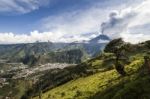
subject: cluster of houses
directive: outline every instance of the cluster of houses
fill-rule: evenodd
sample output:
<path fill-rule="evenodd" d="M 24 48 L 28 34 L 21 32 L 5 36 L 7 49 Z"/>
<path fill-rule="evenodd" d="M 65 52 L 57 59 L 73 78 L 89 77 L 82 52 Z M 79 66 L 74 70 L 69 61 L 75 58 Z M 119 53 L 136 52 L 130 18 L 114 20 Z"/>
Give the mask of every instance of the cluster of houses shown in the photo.
<path fill-rule="evenodd" d="M 45 71 L 52 69 L 53 69 L 57 68 L 62 69 L 71 65 L 72 64 L 60 63 L 49 63 L 47 64 L 46 64 L 34 67 L 30 68 L 25 68 L 17 72 L 15 76 L 13 76 L 13 79 L 25 78 L 33 74 Z"/>
<path fill-rule="evenodd" d="M 35 74 L 36 72 L 36 76 L 38 76 L 37 74 L 51 69 L 55 69 L 57 68 L 62 69 L 71 65 L 72 65 L 74 64 L 59 63 L 49 63 L 42 65 L 33 67 L 29 67 L 23 64 L 19 63 L 10 63 L 8 64 L 7 62 L 7 64 L 9 68 L 0 71 L 0 88 L 2 88 L 4 86 L 9 84 L 8 79 L 13 79 L 13 80 L 25 78 L 30 77 L 28 76 Z M 3 75 L 7 75 L 7 77 L 5 76 Z"/>

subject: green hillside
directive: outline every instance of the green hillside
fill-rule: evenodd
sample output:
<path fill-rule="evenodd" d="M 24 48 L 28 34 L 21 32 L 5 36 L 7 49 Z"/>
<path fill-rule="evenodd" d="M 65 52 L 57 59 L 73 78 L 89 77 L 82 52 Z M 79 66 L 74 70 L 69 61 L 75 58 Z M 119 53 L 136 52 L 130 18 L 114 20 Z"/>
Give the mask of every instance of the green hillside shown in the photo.
<path fill-rule="evenodd" d="M 116 71 L 114 70 L 112 70 L 104 72 L 97 73 L 93 75 L 86 77 L 82 77 L 76 80 L 73 80 L 65 84 L 55 88 L 47 92 L 42 94 L 42 99 L 88 99 L 86 98 L 95 99 L 119 99 L 126 94 L 126 96 L 129 98 L 123 98 L 126 99 L 135 99 L 134 97 L 139 94 L 136 91 L 140 88 L 135 85 L 140 84 L 139 86 L 141 86 L 140 89 L 141 89 L 140 92 L 142 92 L 142 88 L 144 92 L 144 89 L 141 87 L 146 87 L 145 84 L 148 80 L 149 79 L 146 75 L 142 78 L 140 78 L 137 72 L 141 67 L 143 61 L 141 60 L 135 60 L 134 62 L 127 66 L 126 67 L 126 71 L 130 74 L 126 77 L 120 77 Z M 149 90 L 147 89 L 146 91 L 150 92 L 150 88 Z M 147 81 L 145 82 L 142 84 L 143 81 Z M 38 99 L 38 97 L 34 98 L 37 99 Z M 148 96 L 148 93 L 144 93 L 147 94 Z M 133 93 L 134 95 L 134 96 L 132 95 Z M 150 87 L 150 84 L 149 85 Z M 117 98 L 118 97 L 120 98 Z"/>
<path fill-rule="evenodd" d="M 35 55 L 37 54 L 31 55 L 27 55 L 24 57 L 20 59 L 22 60 L 19 60 L 25 64 L 32 66 L 38 65 L 38 64 L 53 63 L 65 63 L 76 64 L 80 63 L 88 58 L 88 54 L 83 50 L 77 49 L 69 49 L 71 50 L 66 50 L 62 51 L 64 50 L 58 51 L 51 51 L 41 55 Z"/>
<path fill-rule="evenodd" d="M 8 62 L 20 62 L 25 64 L 32 65 L 44 64 L 49 62 L 54 63 L 54 62 L 67 63 L 79 63 L 84 60 L 93 56 L 95 56 L 103 49 L 106 44 L 104 43 L 99 44 L 99 43 L 94 44 L 88 43 L 61 43 L 43 42 L 34 42 L 36 43 L 18 44 L 0 45 L 0 60 L 5 60 Z"/>
<path fill-rule="evenodd" d="M 27 56 L 34 55 L 43 55 L 45 53 L 56 50 L 60 48 L 62 48 L 68 44 L 64 43 L 57 43 L 55 44 L 51 42 L 37 42 L 33 43 L 19 44 L 0 45 L 0 59 L 4 59 L 9 61 L 10 62 L 20 62 L 20 58 L 21 59 Z"/>
<path fill-rule="evenodd" d="M 76 74 L 77 76 L 69 79 L 64 82 L 58 84 L 58 85 L 54 82 L 52 82 L 56 85 L 46 90 L 42 90 L 41 89 L 40 94 L 36 94 L 36 97 L 32 96 L 35 99 L 39 99 L 41 96 L 41 99 L 149 99 L 150 97 L 149 93 L 150 93 L 150 83 L 149 71 L 146 64 L 147 64 L 145 59 L 144 61 L 145 56 L 149 57 L 149 42 L 146 42 L 134 45 L 127 43 L 117 39 L 116 41 L 113 41 L 108 44 L 105 49 L 105 51 L 108 47 L 114 50 L 116 46 L 123 46 L 121 45 L 127 46 L 128 50 L 123 53 L 129 58 L 120 61 L 121 64 L 124 65 L 126 74 L 125 76 L 120 75 L 116 70 L 115 68 L 115 64 L 116 56 L 112 53 L 104 53 L 97 57 L 78 65 L 78 67 L 84 67 L 80 69 L 80 70 L 80 74 L 77 69 L 76 71 L 77 72 L 72 72 L 64 76 L 60 76 L 57 80 L 57 82 L 61 82 L 61 78 L 65 77 L 69 77 Z M 112 45 L 114 46 L 110 46 L 110 44 Z M 73 70 L 68 70 L 71 71 Z"/>

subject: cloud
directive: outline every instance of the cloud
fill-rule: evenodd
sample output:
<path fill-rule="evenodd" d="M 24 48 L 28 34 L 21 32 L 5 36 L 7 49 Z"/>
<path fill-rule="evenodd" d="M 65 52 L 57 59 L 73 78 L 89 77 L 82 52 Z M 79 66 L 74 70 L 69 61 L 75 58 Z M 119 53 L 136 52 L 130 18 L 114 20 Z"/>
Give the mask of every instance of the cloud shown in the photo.
<path fill-rule="evenodd" d="M 47 17 L 42 20 L 41 20 L 42 30 L 47 30 L 55 32 L 59 31 L 65 34 L 79 34 L 89 32 L 97 31 L 99 30 L 99 26 L 101 22 L 101 20 L 105 19 L 105 16 L 107 16 L 107 13 L 105 13 L 105 10 L 97 9 L 91 9 L 87 11 L 82 12 L 84 11 L 81 10 L 68 13 L 64 13 L 57 16 L 51 16 Z M 104 13 L 102 16 L 101 13 Z"/>
<path fill-rule="evenodd" d="M 49 0 L 0 0 L 0 13 L 3 14 L 9 14 L 7 15 L 14 14 L 21 14 L 28 13 L 34 10 L 36 10 L 43 6 L 46 6 L 49 2 Z"/>
<path fill-rule="evenodd" d="M 109 19 L 101 24 L 101 28 L 102 32 L 112 38 L 116 38 L 121 37 L 126 41 L 133 43 L 136 43 L 144 41 L 149 40 L 150 34 L 150 18 L 149 20 L 150 14 L 150 1 L 148 0 L 144 0 L 143 2 L 135 6 L 129 7 L 124 9 L 119 12 L 119 11 L 114 12 L 110 14 Z"/>
<path fill-rule="evenodd" d="M 0 43 L 29 43 L 39 41 L 65 42 L 70 42 L 77 41 L 88 40 L 100 34 L 101 32 L 107 35 L 111 38 L 116 38 L 121 37 L 130 42 L 135 43 L 147 40 L 149 40 L 150 34 L 150 9 L 150 1 L 148 0 L 132 0 L 134 1 L 128 0 L 130 1 L 124 0 L 126 2 L 125 3 L 114 5 L 114 3 L 112 2 L 118 2 L 119 0 L 110 1 L 108 0 L 110 5 L 107 5 L 108 2 L 103 3 L 97 3 L 85 9 L 79 9 L 67 12 L 60 13 L 46 17 L 45 17 L 36 24 L 38 24 L 38 28 L 39 30 L 29 33 L 29 35 L 25 34 L 20 34 L 20 35 L 13 33 L 0 33 Z M 48 1 L 50 0 L 18 0 L 13 0 L 9 2 L 5 0 L 1 0 L 0 3 L 0 12 L 11 12 L 11 11 L 19 13 L 27 13 L 34 10 L 39 9 L 39 7 L 43 6 L 47 3 L 41 3 L 45 1 L 49 2 Z M 140 1 L 140 4 L 139 2 L 135 1 Z M 49 31 L 47 32 L 44 31 Z"/>
<path fill-rule="evenodd" d="M 79 9 L 74 11 L 62 13 L 60 13 L 56 15 L 46 17 L 41 20 L 39 24 L 40 24 L 39 28 L 43 31 L 50 31 L 57 34 L 57 32 L 59 33 L 61 32 L 64 36 L 77 37 L 79 37 L 75 39 L 80 40 L 81 35 L 87 33 L 97 33 L 96 35 L 100 34 L 101 32 L 99 31 L 108 32 L 107 35 L 108 35 L 112 38 L 116 37 L 120 37 L 119 33 L 123 31 L 125 31 L 126 28 L 123 27 L 127 27 L 129 21 L 135 16 L 136 16 L 136 12 L 134 13 L 133 14 L 130 8 L 131 6 L 131 8 L 138 4 L 139 4 L 138 0 L 133 0 L 133 2 L 125 0 L 124 2 L 123 3 L 119 3 L 119 5 L 115 5 L 112 1 L 103 2 L 105 3 L 100 2 L 100 3 L 98 2 L 92 6 L 89 7 L 85 9 Z M 101 23 L 103 23 L 103 30 L 100 30 Z M 86 37 L 84 37 L 86 40 L 92 37 L 90 36 Z M 118 0 L 114 0 L 115 3 L 119 2 Z M 104 28 L 108 28 L 106 29 L 104 31 Z M 107 20 L 105 23 L 104 20 Z M 129 7 L 127 10 L 127 6 Z M 136 1 L 138 2 L 135 2 Z"/>
<path fill-rule="evenodd" d="M 56 16 L 50 16 L 45 18 L 41 20 L 39 24 L 40 24 L 39 29 L 42 31 L 50 31 L 56 34 L 56 35 L 60 33 L 62 34 L 63 41 L 66 41 L 71 42 L 76 41 L 89 40 L 91 38 L 95 37 L 95 35 L 99 35 L 100 23 L 103 21 L 101 20 L 105 20 L 107 15 L 108 15 L 108 10 L 104 10 L 97 8 L 91 8 L 91 9 L 83 11 L 81 10 L 79 10 L 67 13 L 60 14 Z M 60 42 L 60 39 L 59 40 Z"/>
<path fill-rule="evenodd" d="M 22 35 L 11 33 L 0 33 L 0 44 L 8 44 L 23 43 L 32 43 L 37 41 L 42 42 L 46 42 L 50 41 L 55 42 L 64 42 L 68 43 L 67 42 L 79 41 L 86 40 L 90 40 L 86 37 L 81 35 L 67 36 L 65 36 L 61 33 L 59 33 L 55 34 L 57 33 L 47 32 L 41 32 L 34 30 L 36 31 L 31 32 L 29 35 L 25 34 L 20 34 Z M 94 36 L 95 37 L 93 34 L 92 37 Z"/>
<path fill-rule="evenodd" d="M 28 36 L 27 34 L 23 34 L 19 35 L 20 34 L 17 35 L 13 33 L 0 33 L 0 43 L 2 44 L 6 44 L 21 43 L 30 43 L 38 41 L 42 42 L 46 42 L 50 40 L 55 41 L 61 36 L 61 32 L 59 35 L 55 35 L 54 33 L 50 32 L 45 32 L 41 33 L 37 31 L 35 31 L 31 32 Z"/>

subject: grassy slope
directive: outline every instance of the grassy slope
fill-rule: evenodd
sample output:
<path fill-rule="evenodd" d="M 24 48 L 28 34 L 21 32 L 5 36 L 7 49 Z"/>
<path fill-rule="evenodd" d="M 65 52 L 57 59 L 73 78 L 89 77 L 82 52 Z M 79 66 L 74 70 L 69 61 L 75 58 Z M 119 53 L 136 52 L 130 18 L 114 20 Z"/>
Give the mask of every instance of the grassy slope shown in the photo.
<path fill-rule="evenodd" d="M 143 63 L 143 60 L 139 57 L 141 59 L 137 59 L 133 61 L 128 65 L 126 66 L 126 70 L 128 74 L 129 75 L 125 77 L 121 77 L 115 70 L 111 70 L 104 72 L 100 72 L 87 77 L 83 77 L 76 80 L 73 80 L 65 84 L 55 88 L 47 92 L 42 94 L 42 99 L 88 99 L 86 98 L 95 99 L 108 99 L 112 98 L 117 99 L 123 99 L 123 98 L 125 95 L 129 99 L 137 98 L 136 97 L 141 91 L 145 91 L 145 97 L 149 94 L 146 94 L 146 93 L 150 91 L 150 87 L 145 89 L 145 83 L 146 83 L 148 87 L 150 84 L 147 84 L 149 78 L 146 77 L 148 76 L 140 77 L 139 78 L 139 73 L 138 71 L 141 67 Z M 35 99 L 38 99 L 38 97 L 35 97 Z M 136 86 L 139 84 L 139 87 Z M 124 98 L 124 99 L 128 99 L 126 98 Z M 141 93 L 140 95 L 142 95 Z M 144 90 L 141 90 L 142 89 Z M 149 98 L 146 98 L 147 99 Z"/>
<path fill-rule="evenodd" d="M 133 45 L 129 45 L 128 51 L 126 53 L 129 59 L 126 59 L 123 64 L 129 64 L 124 66 L 128 75 L 124 77 L 120 76 L 112 67 L 114 66 L 115 59 L 114 55 L 109 54 L 105 54 L 92 59 L 85 62 L 88 71 L 96 71 L 91 75 L 87 75 L 89 76 L 83 77 L 83 76 L 77 79 L 70 81 L 69 82 L 48 91 L 42 94 L 42 99 L 150 99 L 150 94 L 149 96 L 150 90 L 150 78 L 149 76 L 143 68 L 143 57 L 150 54 L 148 54 L 149 50 L 147 47 L 147 43 L 140 43 L 142 44 Z M 38 97 L 35 97 L 35 99 L 38 99 Z"/>

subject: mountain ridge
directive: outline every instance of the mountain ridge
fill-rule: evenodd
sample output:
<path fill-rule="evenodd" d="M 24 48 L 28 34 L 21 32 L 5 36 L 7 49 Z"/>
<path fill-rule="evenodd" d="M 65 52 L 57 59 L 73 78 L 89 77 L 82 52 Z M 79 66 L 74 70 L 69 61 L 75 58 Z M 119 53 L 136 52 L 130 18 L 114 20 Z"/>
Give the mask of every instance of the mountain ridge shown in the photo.
<path fill-rule="evenodd" d="M 98 38 L 103 40 L 108 38 L 108 37 L 104 35 L 101 35 L 97 37 L 92 39 L 91 41 L 85 42 L 80 42 L 64 43 L 63 42 L 61 43 L 43 42 L 28 43 L 16 44 L 12 44 L 0 45 L 0 57 L 1 59 L 5 59 L 9 61 L 17 62 L 23 59 L 27 56 L 43 56 L 43 54 L 48 54 L 46 53 L 51 52 L 56 53 L 56 51 L 64 51 L 76 49 L 82 50 L 82 52 L 85 52 L 86 56 L 91 57 L 93 57 L 98 53 L 103 50 L 103 49 L 107 43 L 108 42 L 103 42 L 99 43 L 97 42 L 93 42 L 94 40 Z"/>

